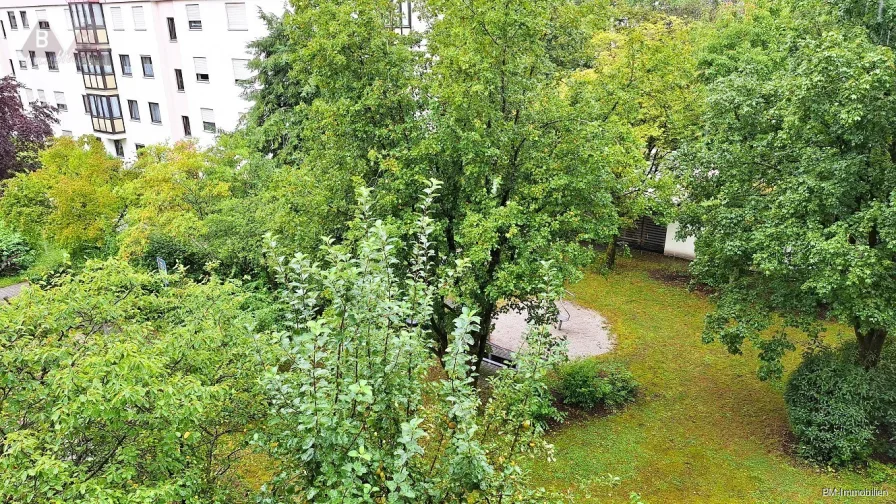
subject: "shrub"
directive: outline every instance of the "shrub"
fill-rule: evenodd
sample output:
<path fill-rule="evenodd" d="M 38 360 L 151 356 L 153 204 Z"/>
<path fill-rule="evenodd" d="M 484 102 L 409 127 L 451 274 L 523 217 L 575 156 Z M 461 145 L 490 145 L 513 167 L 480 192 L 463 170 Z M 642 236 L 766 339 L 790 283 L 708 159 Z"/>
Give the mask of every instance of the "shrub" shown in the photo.
<path fill-rule="evenodd" d="M 866 460 L 872 454 L 876 428 L 870 414 L 874 409 L 873 380 L 869 380 L 869 373 L 856 363 L 855 346 L 847 346 L 839 351 L 824 350 L 808 355 L 790 378 L 785 395 L 791 426 L 798 442 L 798 454 L 810 460 L 827 465 L 840 466 Z"/>
<path fill-rule="evenodd" d="M 33 261 L 34 256 L 30 247 L 22 236 L 0 223 L 0 276 L 7 276 L 15 274 L 27 268 Z"/>
<path fill-rule="evenodd" d="M 160 233 L 153 233 L 149 237 L 140 263 L 152 271 L 157 269 L 157 257 L 161 257 L 167 264 L 169 271 L 173 271 L 176 266 L 180 265 L 186 268 L 187 275 L 195 278 L 203 275 L 207 263 L 212 260 L 211 256 L 198 245 L 187 240 L 183 240 Z"/>
<path fill-rule="evenodd" d="M 638 384 L 631 373 L 621 364 L 616 362 L 593 359 L 581 359 L 568 362 L 561 366 L 557 376 L 556 391 L 564 404 L 587 409 L 591 409 L 600 406 L 615 410 L 634 400 L 638 389 Z"/>

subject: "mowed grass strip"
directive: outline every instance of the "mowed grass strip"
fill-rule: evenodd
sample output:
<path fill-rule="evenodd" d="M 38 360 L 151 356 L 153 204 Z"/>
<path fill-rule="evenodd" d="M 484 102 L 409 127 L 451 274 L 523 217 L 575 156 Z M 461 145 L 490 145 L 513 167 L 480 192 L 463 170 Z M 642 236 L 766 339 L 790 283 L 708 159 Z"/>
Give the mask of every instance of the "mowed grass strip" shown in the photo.
<path fill-rule="evenodd" d="M 606 277 L 589 272 L 581 283 L 571 287 L 577 302 L 601 313 L 609 322 L 618 347 L 609 355 L 626 362 L 643 388 L 637 402 L 616 415 L 569 422 L 549 436 L 556 448 L 556 462 L 536 462 L 533 470 L 536 484 L 567 493 L 578 502 L 628 502 L 630 492 L 638 492 L 646 503 L 691 502 L 732 502 L 797 503 L 833 502 L 822 495 L 823 488 L 882 488 L 870 476 L 852 471 L 830 472 L 802 463 L 790 453 L 792 442 L 782 395 L 783 383 L 760 382 L 755 373 L 758 362 L 754 351 L 748 348 L 743 356 L 730 356 L 720 344 L 703 345 L 701 338 L 704 315 L 713 307 L 707 296 L 689 291 L 683 286 L 655 279 L 658 271 L 684 270 L 687 263 L 657 255 L 635 253 L 634 257 L 620 260 L 616 271 Z M 832 341 L 850 337 L 845 327 L 830 325 L 827 337 Z M 800 360 L 801 349 L 786 358 L 786 371 L 792 371 Z M 890 498 L 869 499 L 879 502 L 896 502 L 896 488 L 889 484 Z M 797 336 L 798 346 L 806 341 Z M 836 502 L 851 502 L 842 497 Z"/>

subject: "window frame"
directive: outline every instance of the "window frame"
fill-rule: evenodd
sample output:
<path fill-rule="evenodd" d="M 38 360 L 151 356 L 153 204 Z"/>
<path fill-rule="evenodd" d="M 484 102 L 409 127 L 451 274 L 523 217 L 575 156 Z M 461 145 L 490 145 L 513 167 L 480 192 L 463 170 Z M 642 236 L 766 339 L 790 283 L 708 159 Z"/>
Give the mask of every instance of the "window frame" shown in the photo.
<path fill-rule="evenodd" d="M 129 117 L 131 121 L 140 122 L 141 118 L 139 110 L 139 104 L 136 100 L 132 100 L 128 99 L 127 102 L 128 103 Z"/>
<path fill-rule="evenodd" d="M 13 11 L 7 11 L 8 16 L 10 23 L 10 29 L 13 30 L 18 30 L 18 22 L 15 16 L 15 12 Z"/>
<path fill-rule="evenodd" d="M 45 54 L 46 59 L 49 72 L 50 71 L 59 71 L 58 60 L 54 51 L 46 51 Z"/>
<path fill-rule="evenodd" d="M 169 42 L 177 42 L 178 39 L 177 36 L 175 21 L 173 17 L 166 17 L 169 37 Z"/>
<path fill-rule="evenodd" d="M 30 24 L 29 24 L 26 11 L 22 10 L 23 11 L 19 11 L 21 18 L 22 22 L 22 26 L 25 30 L 26 29 L 30 28 Z"/>
<path fill-rule="evenodd" d="M 132 66 L 130 58 L 128 54 L 119 54 L 119 60 L 121 71 L 122 76 L 129 77 L 133 76 Z M 127 60 L 127 64 L 125 66 L 125 59 Z M 127 71 L 124 70 L 127 68 Z"/>
<path fill-rule="evenodd" d="M 39 68 L 39 64 L 37 62 L 36 56 L 36 52 L 29 49 L 28 53 L 29 59 L 31 66 L 32 69 L 37 69 Z"/>
<path fill-rule="evenodd" d="M 178 92 L 185 92 L 185 83 L 183 79 L 182 69 L 176 68 L 174 70 L 175 74 L 176 84 Z"/>
<path fill-rule="evenodd" d="M 151 123 L 154 124 L 162 124 L 161 115 L 161 111 L 159 103 L 155 102 L 148 102 L 149 106 Z M 155 109 L 158 113 L 158 120 L 153 116 L 155 116 L 154 112 L 153 105 L 155 105 Z"/>
<path fill-rule="evenodd" d="M 143 78 L 154 78 L 154 69 L 152 61 L 151 56 L 147 55 L 141 55 L 141 65 L 143 72 Z M 150 73 L 151 74 L 147 75 L 146 70 L 147 68 L 145 60 L 149 60 L 149 65 Z"/>
<path fill-rule="evenodd" d="M 184 133 L 184 136 L 188 138 L 192 138 L 192 134 L 190 120 L 189 116 L 182 116 L 182 125 Z"/>

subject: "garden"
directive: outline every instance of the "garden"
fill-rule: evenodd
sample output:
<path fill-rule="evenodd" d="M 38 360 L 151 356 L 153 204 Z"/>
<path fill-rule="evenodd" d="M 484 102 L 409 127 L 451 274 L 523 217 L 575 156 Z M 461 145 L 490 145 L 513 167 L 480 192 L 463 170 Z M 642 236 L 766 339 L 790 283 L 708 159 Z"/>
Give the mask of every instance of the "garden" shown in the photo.
<path fill-rule="evenodd" d="M 112 156 L 97 136 L 52 137 L 59 111 L 39 102 L 24 104 L 14 76 L 0 80 L 0 290 L 0 381 L 0 503 L 301 503 L 825 502 L 825 489 L 887 496 L 896 480 L 896 350 L 889 335 L 896 327 L 896 61 L 888 32 L 896 20 L 883 3 L 873 12 L 847 1 L 655 2 L 430 0 L 416 4 L 425 27 L 405 34 L 386 26 L 395 6 L 387 0 L 294 0 L 284 16 L 263 15 L 269 34 L 251 43 L 253 81 L 244 85 L 252 104 L 236 131 L 219 131 L 213 143 L 191 140 L 145 146 L 133 160 Z M 632 249 L 627 237 L 636 223 L 648 217 L 695 240 L 692 263 Z"/>

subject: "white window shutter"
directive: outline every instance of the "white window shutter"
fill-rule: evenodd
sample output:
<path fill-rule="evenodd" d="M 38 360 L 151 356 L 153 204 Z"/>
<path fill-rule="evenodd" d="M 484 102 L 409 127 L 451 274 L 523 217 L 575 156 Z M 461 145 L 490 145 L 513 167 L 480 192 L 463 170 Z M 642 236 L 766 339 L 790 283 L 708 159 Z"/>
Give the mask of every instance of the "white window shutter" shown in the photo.
<path fill-rule="evenodd" d="M 25 90 L 27 98 L 27 101 L 30 103 L 35 101 L 34 98 L 34 93 L 32 89 L 30 88 L 26 88 Z"/>
<path fill-rule="evenodd" d="M 73 134 L 71 130 L 62 130 L 62 136 L 69 137 L 73 136 Z"/>
<path fill-rule="evenodd" d="M 132 8 L 135 30 L 145 30 L 146 28 L 144 12 L 142 6 L 134 6 Z"/>
<path fill-rule="evenodd" d="M 36 10 L 36 17 L 38 21 L 47 21 L 47 14 L 45 9 L 38 9 L 40 10 Z"/>
<path fill-rule="evenodd" d="M 187 17 L 188 21 L 201 21 L 199 5 L 197 4 L 187 4 L 186 9 Z"/>
<path fill-rule="evenodd" d="M 112 24 L 113 29 L 119 31 L 124 29 L 124 24 L 122 12 L 121 7 L 111 7 L 110 12 Z"/>
<path fill-rule="evenodd" d="M 225 5 L 228 23 L 228 30 L 248 30 L 248 22 L 246 12 L 246 7 L 245 3 L 226 3 Z"/>
<path fill-rule="evenodd" d="M 209 72 L 207 63 L 207 59 L 204 57 L 194 57 L 195 72 L 198 74 L 208 74 Z"/>
<path fill-rule="evenodd" d="M 65 96 L 63 92 L 54 92 L 54 95 L 55 101 L 57 105 L 66 105 L 66 103 Z"/>
<path fill-rule="evenodd" d="M 38 97 L 41 103 L 46 103 L 46 96 L 44 90 L 40 89 L 38 89 Z"/>
<path fill-rule="evenodd" d="M 249 59 L 232 59 L 233 68 L 234 76 L 235 81 L 238 81 L 250 79 L 252 76 L 250 71 L 248 67 Z"/>
<path fill-rule="evenodd" d="M 215 122 L 215 118 L 213 109 L 201 108 L 201 116 L 203 122 L 208 122 L 213 123 Z"/>
<path fill-rule="evenodd" d="M 24 50 L 16 50 L 16 53 L 18 60 L 23 61 L 25 60 Z"/>
<path fill-rule="evenodd" d="M 73 23 L 71 11 L 68 7 L 64 7 L 64 16 L 66 20 L 68 30 L 73 30 Z"/>

